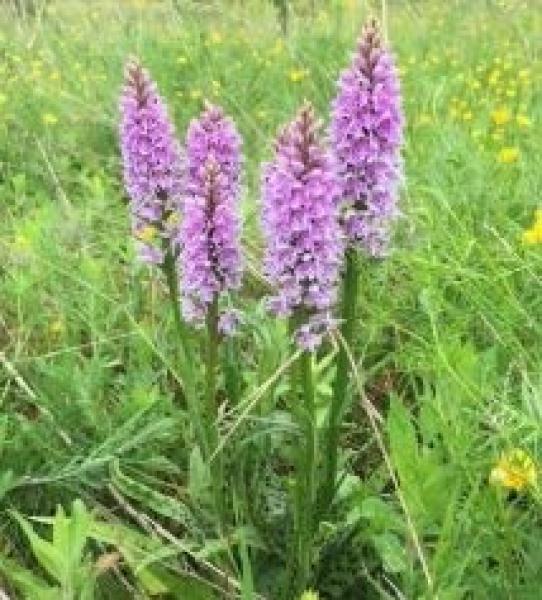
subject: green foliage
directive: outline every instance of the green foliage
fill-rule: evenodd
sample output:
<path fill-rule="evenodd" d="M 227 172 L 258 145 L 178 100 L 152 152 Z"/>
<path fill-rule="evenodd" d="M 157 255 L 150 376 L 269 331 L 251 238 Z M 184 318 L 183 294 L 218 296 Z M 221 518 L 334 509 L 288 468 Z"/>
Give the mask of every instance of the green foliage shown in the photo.
<path fill-rule="evenodd" d="M 45 579 L 38 578 L 29 571 L 16 567 L 13 571 L 11 561 L 0 562 L 0 566 L 5 576 L 13 582 L 27 598 L 37 600 L 41 598 L 62 598 L 68 600 L 89 600 L 94 598 L 95 574 L 91 560 L 84 552 L 89 532 L 90 519 L 83 504 L 79 501 L 74 501 L 72 509 L 72 515 L 68 518 L 60 506 L 57 510 L 56 515 L 52 522 L 52 541 L 50 542 L 36 534 L 30 522 L 16 512 L 12 513 L 28 540 L 33 554 L 36 560 L 50 578 L 55 582 L 54 586 L 48 585 Z"/>

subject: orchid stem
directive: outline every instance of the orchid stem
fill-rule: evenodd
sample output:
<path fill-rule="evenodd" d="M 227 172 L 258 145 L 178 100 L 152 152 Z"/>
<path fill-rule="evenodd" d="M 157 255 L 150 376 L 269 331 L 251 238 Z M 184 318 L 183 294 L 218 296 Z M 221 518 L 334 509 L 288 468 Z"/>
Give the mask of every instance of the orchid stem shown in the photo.
<path fill-rule="evenodd" d="M 336 493 L 339 443 L 339 438 L 341 422 L 348 403 L 349 363 L 348 355 L 345 346 L 350 347 L 355 338 L 356 312 L 359 273 L 356 252 L 352 249 L 348 249 L 346 255 L 346 268 L 343 280 L 341 315 L 342 320 L 341 333 L 345 343 L 341 345 L 337 359 L 337 368 L 332 390 L 332 399 L 327 423 L 325 460 L 324 469 L 324 480 L 318 504 L 320 514 L 322 518 L 329 512 Z"/>

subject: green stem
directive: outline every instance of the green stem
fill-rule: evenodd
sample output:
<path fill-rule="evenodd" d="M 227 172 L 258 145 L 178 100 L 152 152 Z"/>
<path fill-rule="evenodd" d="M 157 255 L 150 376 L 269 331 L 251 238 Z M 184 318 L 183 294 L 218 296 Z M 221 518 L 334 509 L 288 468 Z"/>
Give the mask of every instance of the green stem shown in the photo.
<path fill-rule="evenodd" d="M 300 429 L 302 436 L 296 458 L 296 477 L 294 491 L 294 519 L 293 538 L 288 557 L 287 572 L 283 597 L 288 599 L 299 596 L 309 583 L 311 574 L 311 561 L 313 553 L 314 534 L 317 528 L 316 512 L 317 478 L 317 448 L 315 394 L 312 370 L 312 353 L 305 351 L 292 366 L 291 373 L 292 409 Z M 302 322 L 304 315 L 298 314 L 291 319 L 291 330 L 292 336 Z"/>
<path fill-rule="evenodd" d="M 302 470 L 298 474 L 300 486 L 303 492 L 299 508 L 300 512 L 300 538 L 298 544 L 298 553 L 299 585 L 298 592 L 302 592 L 309 583 L 311 568 L 312 549 L 314 536 L 317 526 L 315 516 L 316 494 L 317 490 L 316 485 L 317 452 L 315 398 L 312 371 L 312 356 L 310 352 L 304 351 L 300 359 L 300 373 L 303 397 L 304 417 L 303 421 L 304 429 L 304 455 L 301 462 Z"/>
<path fill-rule="evenodd" d="M 183 356 L 182 357 L 185 361 L 189 359 L 191 355 L 187 338 L 187 333 L 185 325 L 181 315 L 180 302 L 178 286 L 178 279 L 175 264 L 175 259 L 169 246 L 166 251 L 163 267 L 169 290 L 169 295 L 172 307 L 176 330 L 178 334 L 179 339 Z"/>
<path fill-rule="evenodd" d="M 346 256 L 346 268 L 343 280 L 341 315 L 342 322 L 341 329 L 342 338 L 337 359 L 337 368 L 332 390 L 332 399 L 327 423 L 324 474 L 324 480 L 318 504 L 321 517 L 327 514 L 333 502 L 336 491 L 340 427 L 343 415 L 348 403 L 348 389 L 350 365 L 348 355 L 344 345 L 351 347 L 355 336 L 356 314 L 356 307 L 358 291 L 358 270 L 357 257 L 354 249 L 348 249 Z"/>
<path fill-rule="evenodd" d="M 219 343 L 218 326 L 218 303 L 216 295 L 214 299 L 210 305 L 206 317 L 207 334 L 206 365 L 206 400 L 208 419 L 213 420 L 217 417 L 216 396 L 216 380 L 218 357 L 218 347 Z"/>
<path fill-rule="evenodd" d="M 206 435 L 197 398 L 196 387 L 193 368 L 194 364 L 186 326 L 182 318 L 175 260 L 169 244 L 165 250 L 165 257 L 163 265 L 163 270 L 166 277 L 175 326 L 179 342 L 178 352 L 179 356 L 177 363 L 181 376 L 188 409 L 195 428 L 197 441 L 206 456 L 208 446 Z"/>
<path fill-rule="evenodd" d="M 218 321 L 219 317 L 218 308 L 218 297 L 216 296 L 210 305 L 206 317 L 207 335 L 206 358 L 206 422 L 209 448 L 211 453 L 217 448 L 219 441 L 217 395 L 217 377 L 219 341 Z M 224 513 L 225 509 L 224 498 L 224 464 L 222 452 L 213 461 L 210 466 L 219 528 L 221 529 L 224 522 Z"/>

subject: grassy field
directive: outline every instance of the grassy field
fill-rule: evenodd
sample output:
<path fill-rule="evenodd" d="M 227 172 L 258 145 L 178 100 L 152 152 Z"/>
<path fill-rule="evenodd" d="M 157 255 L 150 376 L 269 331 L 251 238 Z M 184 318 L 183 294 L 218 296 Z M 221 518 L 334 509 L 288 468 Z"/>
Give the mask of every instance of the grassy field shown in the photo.
<path fill-rule="evenodd" d="M 327 123 L 337 75 L 347 63 L 362 24 L 371 11 L 383 20 L 399 66 L 406 115 L 405 184 L 391 255 L 383 261 L 363 260 L 360 286 L 353 401 L 342 428 L 340 461 L 342 481 L 334 509 L 316 531 L 310 581 L 304 583 L 324 600 L 370 598 L 539 599 L 542 576 L 542 489 L 538 483 L 542 436 L 542 235 L 536 236 L 536 209 L 542 207 L 542 3 L 532 1 L 451 0 L 370 2 L 350 0 L 294 1 L 285 37 L 281 33 L 274 4 L 262 0 L 189 2 L 52 0 L 31 14 L 17 14 L 0 2 L 0 569 L 2 585 L 9 598 L 280 598 L 288 567 L 293 455 L 299 433 L 287 400 L 289 380 L 282 376 L 291 353 L 287 325 L 265 314 L 260 261 L 260 164 L 270 156 L 275 132 L 309 98 Z M 243 209 L 247 273 L 241 297 L 246 322 L 220 386 L 218 423 L 230 516 L 226 523 L 213 512 L 212 475 L 194 443 L 193 424 L 183 396 L 175 330 L 163 278 L 135 258 L 118 149 L 118 101 L 126 58 L 136 54 L 155 77 L 181 137 L 207 97 L 227 109 L 243 134 L 246 169 Z M 326 346 L 313 360 L 318 424 L 326 417 L 333 374 L 333 346 Z M 204 378 L 198 357 L 191 366 L 198 386 Z M 191 341 L 199 347 L 202 335 L 194 330 Z M 237 404 L 226 401 L 234 387 Z M 372 422 L 363 408 L 372 403 Z"/>

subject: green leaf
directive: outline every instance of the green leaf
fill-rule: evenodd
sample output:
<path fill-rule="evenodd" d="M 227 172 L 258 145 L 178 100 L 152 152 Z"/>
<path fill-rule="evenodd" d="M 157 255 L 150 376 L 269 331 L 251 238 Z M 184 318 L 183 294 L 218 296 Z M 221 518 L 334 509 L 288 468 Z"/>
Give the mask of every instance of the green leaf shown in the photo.
<path fill-rule="evenodd" d="M 397 573 L 405 571 L 407 567 L 407 562 L 406 553 L 397 536 L 391 533 L 382 533 L 372 537 L 373 544 L 380 555 L 382 559 L 386 570 L 393 573 Z"/>
<path fill-rule="evenodd" d="M 417 463 L 418 457 L 418 447 L 415 429 L 411 420 L 410 413 L 398 398 L 392 398 L 391 404 L 387 420 L 387 429 L 389 440 L 391 456 L 392 460 L 398 471 L 401 479 L 407 478 L 412 471 L 412 467 Z"/>
<path fill-rule="evenodd" d="M 363 499 L 360 504 L 360 516 L 365 520 L 369 521 L 371 529 L 376 532 L 392 529 L 401 531 L 403 528 L 403 522 L 401 518 L 391 505 L 380 498 L 372 496 Z"/>
<path fill-rule="evenodd" d="M 27 538 L 31 546 L 32 551 L 35 557 L 43 568 L 58 582 L 63 584 L 65 576 L 64 559 L 63 553 L 56 548 L 50 543 L 44 540 L 35 533 L 29 522 L 24 519 L 20 514 L 13 511 L 11 513 L 17 521 Z"/>
<path fill-rule="evenodd" d="M 211 476 L 209 467 L 204 461 L 199 446 L 195 445 L 190 454 L 189 471 L 189 491 L 194 502 L 204 503 L 210 492 L 211 486 Z"/>
<path fill-rule="evenodd" d="M 23 595 L 28 600 L 58 600 L 61 596 L 61 592 L 59 588 L 50 586 L 43 580 L 28 570 L 22 567 L 12 560 L 4 557 L 0 557 L 0 570 L 6 579 L 12 583 Z"/>
<path fill-rule="evenodd" d="M 183 503 L 176 499 L 156 491 L 149 487 L 129 477 L 125 474 L 121 472 L 118 461 L 113 461 L 111 468 L 112 481 L 115 487 L 125 495 L 135 500 L 154 512 L 181 524 L 195 536 L 199 536 L 200 532 L 190 511 Z"/>

